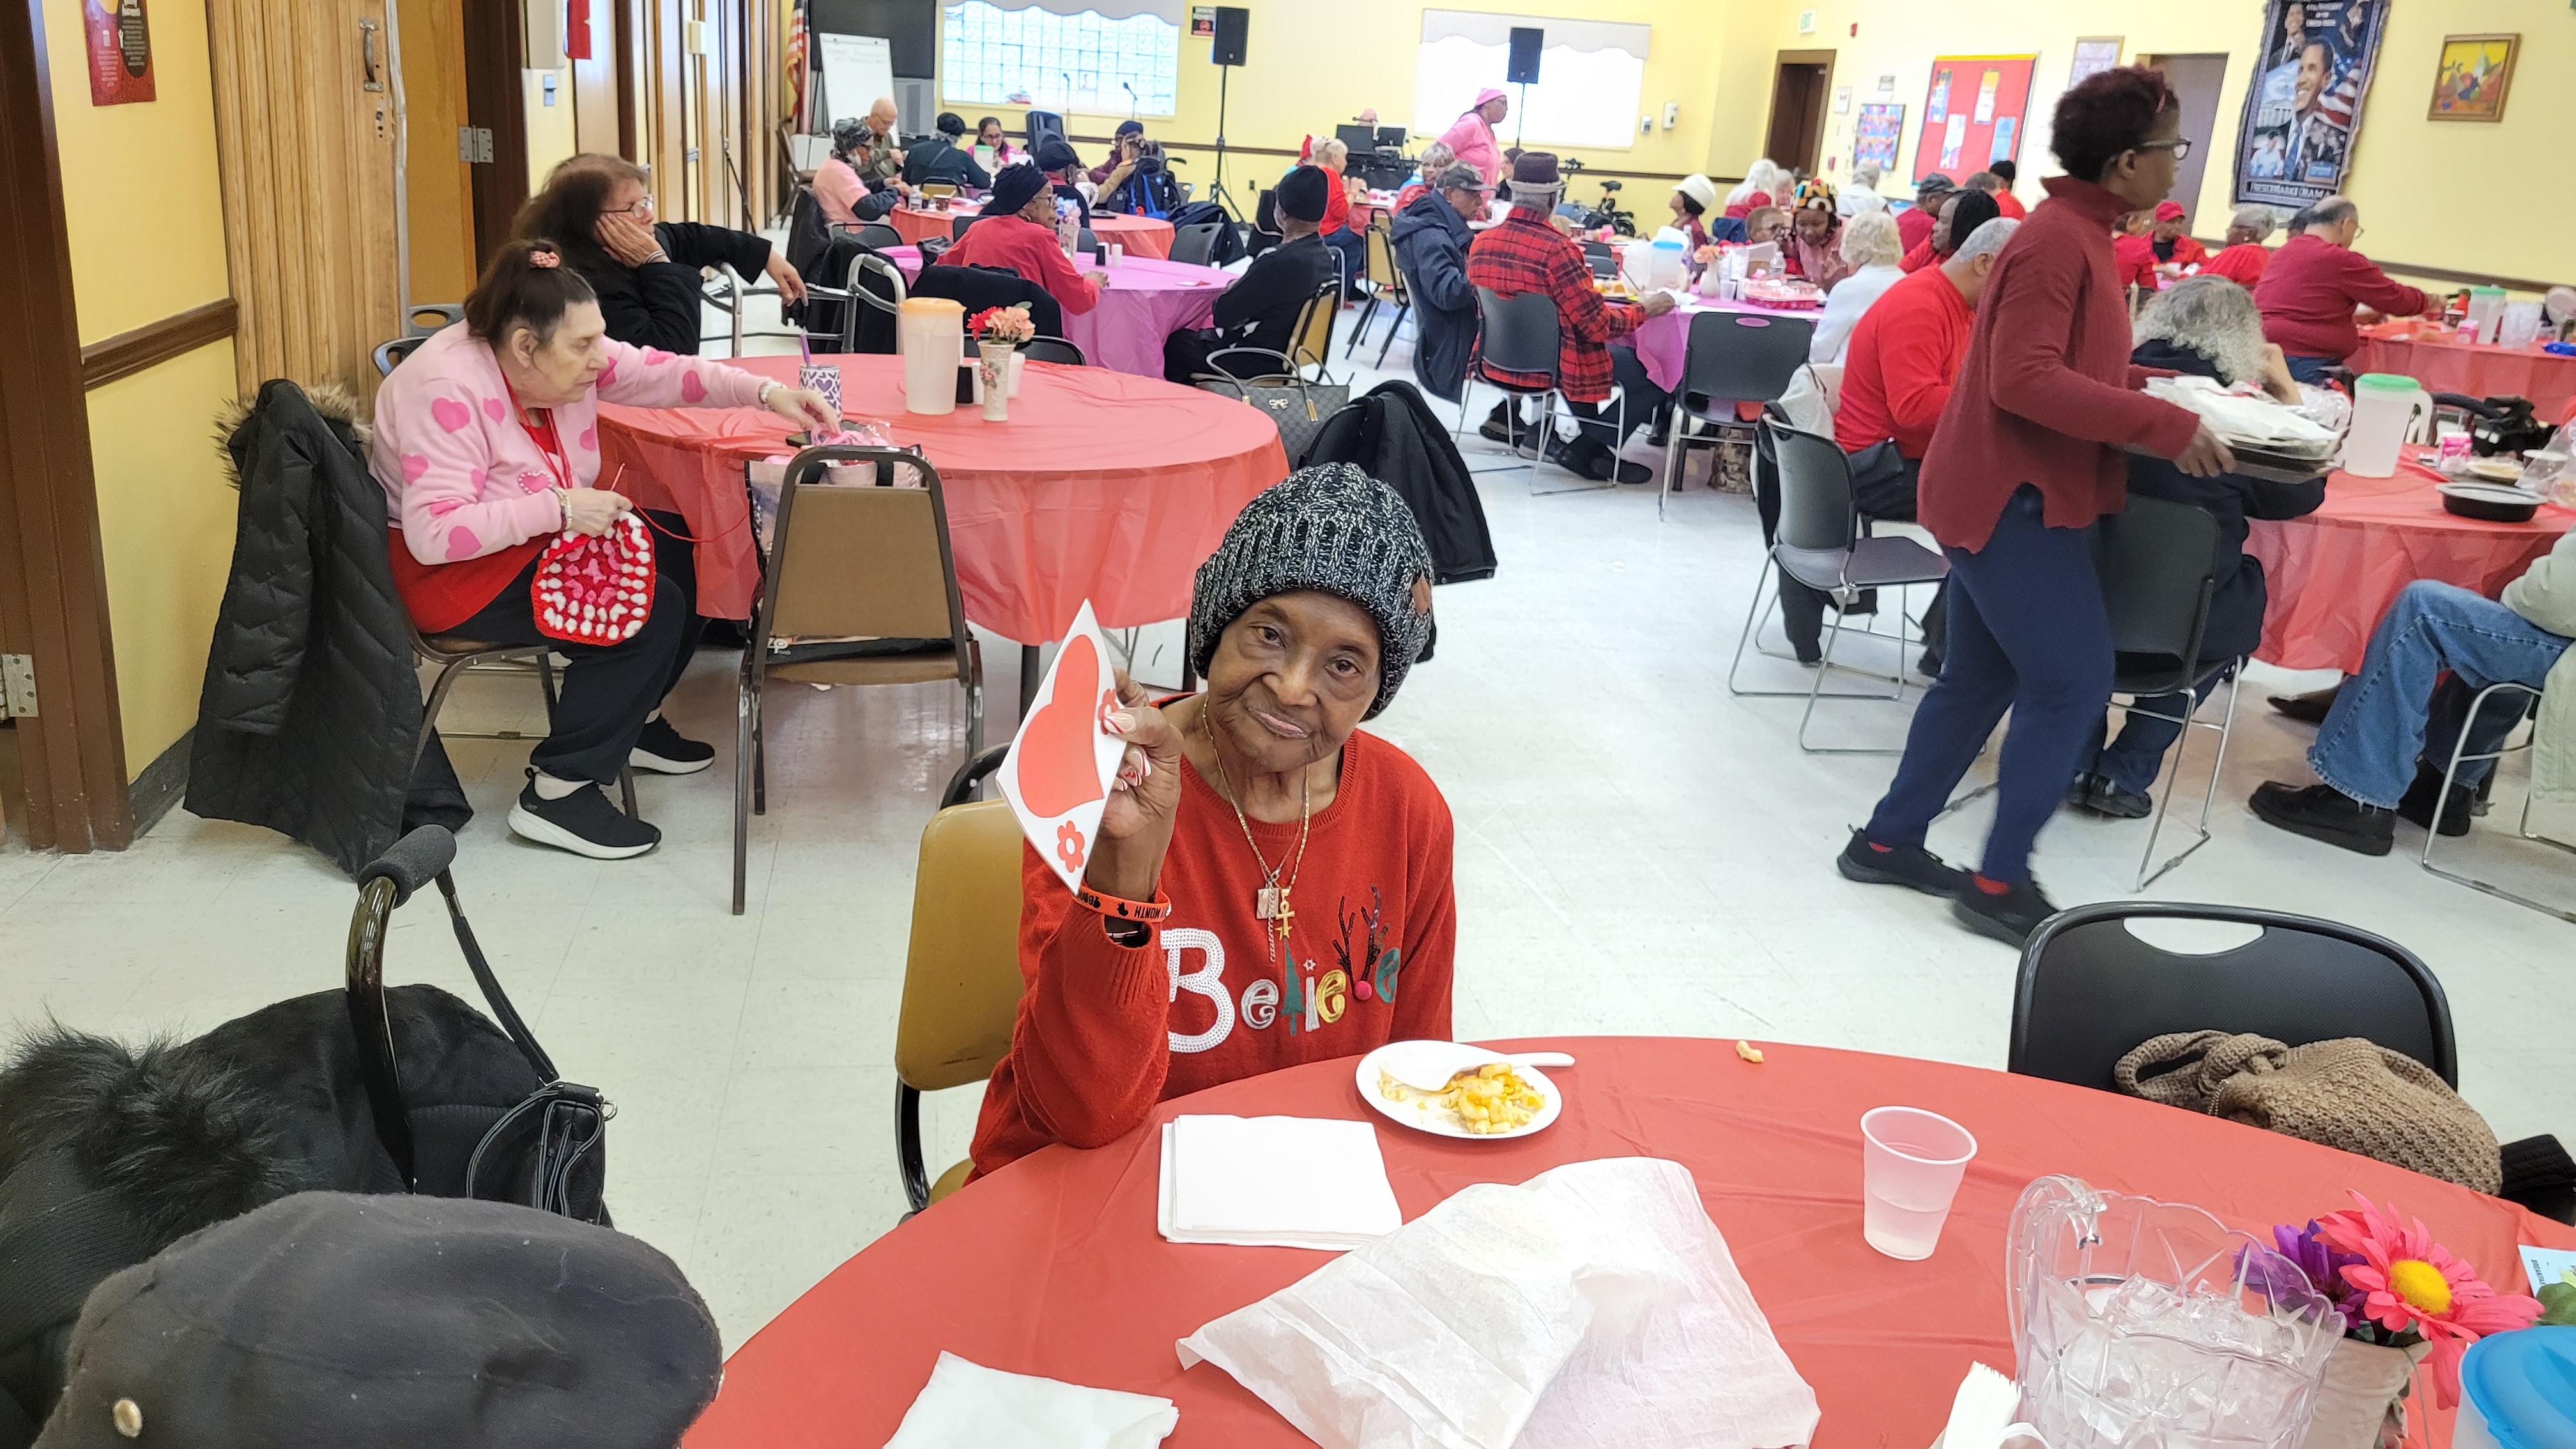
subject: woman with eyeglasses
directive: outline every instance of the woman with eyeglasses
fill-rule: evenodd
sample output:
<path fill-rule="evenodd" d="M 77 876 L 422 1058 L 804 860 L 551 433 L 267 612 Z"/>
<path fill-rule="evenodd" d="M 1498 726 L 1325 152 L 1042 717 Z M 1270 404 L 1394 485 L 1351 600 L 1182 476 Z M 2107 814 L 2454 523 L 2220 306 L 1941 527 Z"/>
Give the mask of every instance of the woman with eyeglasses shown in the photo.
<path fill-rule="evenodd" d="M 689 356 L 698 353 L 703 322 L 703 269 L 727 264 L 748 281 L 766 274 L 777 286 L 783 305 L 801 301 L 806 290 L 799 274 L 767 240 L 749 233 L 706 224 L 656 221 L 648 170 L 615 156 L 584 152 L 556 165 L 543 189 L 522 210 L 515 226 L 518 236 L 559 238 L 564 263 L 591 285 L 612 340 Z"/>
<path fill-rule="evenodd" d="M 2091 75 L 2058 101 L 2050 145 L 2067 173 L 2044 181 L 2047 196 L 2001 251 L 1977 307 L 1968 353 L 1920 468 L 1918 519 L 1942 545 L 1951 570 L 1944 669 L 1917 710 L 1893 785 L 1837 862 L 1845 877 L 1951 897 L 1953 914 L 1968 927 L 2018 945 L 2053 909 L 2029 870 L 2036 834 L 2063 797 L 2111 690 L 2115 652 L 2086 528 L 2126 506 L 2127 446 L 2141 447 L 2197 478 L 2228 471 L 2233 456 L 2193 411 L 2136 392 L 2149 373 L 2132 365 L 2129 311 L 2113 265 L 2111 223 L 2163 200 L 2191 143 L 2181 136 L 2179 101 L 2158 70 L 2129 66 Z M 1998 802 L 1981 865 L 1974 873 L 1953 868 L 1924 848 L 1927 830 L 2007 709 L 2012 719 L 2000 756 Z"/>

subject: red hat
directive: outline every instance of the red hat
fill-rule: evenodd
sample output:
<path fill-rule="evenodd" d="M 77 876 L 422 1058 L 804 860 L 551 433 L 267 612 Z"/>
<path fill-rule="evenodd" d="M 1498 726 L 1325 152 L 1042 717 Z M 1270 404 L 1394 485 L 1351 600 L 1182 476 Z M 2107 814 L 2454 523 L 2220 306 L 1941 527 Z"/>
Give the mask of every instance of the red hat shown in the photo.
<path fill-rule="evenodd" d="M 2184 219 L 2186 212 L 2185 208 L 2177 201 L 2168 199 L 2158 203 L 2154 210 L 2154 219 L 2159 222 Z"/>

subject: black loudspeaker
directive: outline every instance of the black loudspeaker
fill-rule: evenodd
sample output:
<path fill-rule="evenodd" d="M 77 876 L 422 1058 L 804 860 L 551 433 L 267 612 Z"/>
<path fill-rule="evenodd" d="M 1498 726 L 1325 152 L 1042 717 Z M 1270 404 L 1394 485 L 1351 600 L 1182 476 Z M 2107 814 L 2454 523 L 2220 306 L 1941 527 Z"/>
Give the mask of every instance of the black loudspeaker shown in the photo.
<path fill-rule="evenodd" d="M 1539 84 L 1540 62 L 1544 33 L 1542 28 L 1514 27 L 1509 32 L 1509 57 L 1506 81 L 1512 84 Z"/>
<path fill-rule="evenodd" d="M 1218 6 L 1215 10 L 1211 60 L 1219 66 L 1241 66 L 1247 64 L 1248 9 L 1241 7 Z"/>

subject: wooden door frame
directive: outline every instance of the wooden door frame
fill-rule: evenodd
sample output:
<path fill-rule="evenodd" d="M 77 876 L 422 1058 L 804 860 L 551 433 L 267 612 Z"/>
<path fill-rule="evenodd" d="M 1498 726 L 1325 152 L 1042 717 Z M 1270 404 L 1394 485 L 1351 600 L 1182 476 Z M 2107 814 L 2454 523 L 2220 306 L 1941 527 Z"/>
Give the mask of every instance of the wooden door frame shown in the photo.
<path fill-rule="evenodd" d="M 530 195 L 523 72 L 525 45 L 522 0 L 462 0 L 468 125 L 488 125 L 493 135 L 493 160 L 487 165 L 478 163 L 470 168 L 477 274 L 498 247 L 509 239 L 518 213 Z"/>
<path fill-rule="evenodd" d="M 28 0 L 0 17 L 0 251 L 17 259 L 0 271 L 0 651 L 32 656 L 39 711 L 15 727 L 24 785 L 23 821 L 30 846 L 69 852 L 126 847 L 133 831 L 101 557 L 95 486 L 41 0 Z"/>
<path fill-rule="evenodd" d="M 1800 159 L 1772 158 L 1776 163 L 1788 168 L 1804 167 L 1812 174 L 1820 174 L 1825 129 L 1824 116 L 1828 115 L 1838 51 L 1833 49 L 1778 50 L 1774 60 L 1770 107 L 1766 114 L 1766 148 L 1770 138 L 1771 120 L 1776 117 L 1779 100 L 1778 78 L 1782 67 L 1792 65 L 1823 65 L 1824 73 L 1817 97 L 1819 116 L 1813 153 Z"/>

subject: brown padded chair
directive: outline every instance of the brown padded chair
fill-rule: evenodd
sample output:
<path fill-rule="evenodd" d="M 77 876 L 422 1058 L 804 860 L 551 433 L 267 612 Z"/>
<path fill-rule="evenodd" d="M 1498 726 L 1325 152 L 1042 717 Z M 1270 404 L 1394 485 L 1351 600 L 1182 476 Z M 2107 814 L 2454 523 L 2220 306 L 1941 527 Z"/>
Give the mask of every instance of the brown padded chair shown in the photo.
<path fill-rule="evenodd" d="M 883 448 L 823 447 L 801 450 L 784 476 L 753 638 L 744 652 L 739 689 L 732 912 L 744 911 L 748 814 L 765 812 L 765 764 L 762 725 L 763 692 L 771 679 L 826 686 L 903 684 L 953 680 L 967 692 L 967 757 L 982 752 L 982 680 L 980 653 L 963 612 L 938 474 L 921 453 Z M 821 481 L 827 463 L 874 462 L 880 481 L 908 468 L 921 478 L 920 488 L 844 484 Z M 773 653 L 772 639 L 826 641 L 799 645 Z"/>
<path fill-rule="evenodd" d="M 470 668 L 515 660 L 530 660 L 536 665 L 550 721 L 558 698 L 551 658 L 552 645 L 520 646 L 496 644 L 452 634 L 423 635 L 416 626 L 408 626 L 416 657 L 439 668 L 423 710 L 423 722 L 415 742 L 415 762 L 423 751 L 457 678 Z M 621 769 L 619 780 L 625 814 L 638 819 L 632 769 Z M 487 735 L 455 734 L 456 738 L 521 738 L 516 733 Z"/>
<path fill-rule="evenodd" d="M 973 1165 L 963 1160 L 929 1181 L 920 1122 L 920 1093 L 984 1082 L 1009 1048 L 1023 984 L 1018 957 L 1023 836 L 1007 800 L 968 801 L 977 781 L 1000 765 L 1008 750 L 1000 746 L 968 762 L 950 782 L 940 809 L 924 830 L 919 856 L 909 947 L 895 1047 L 898 1164 L 912 1211 L 917 1212 L 961 1187 Z"/>

